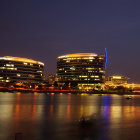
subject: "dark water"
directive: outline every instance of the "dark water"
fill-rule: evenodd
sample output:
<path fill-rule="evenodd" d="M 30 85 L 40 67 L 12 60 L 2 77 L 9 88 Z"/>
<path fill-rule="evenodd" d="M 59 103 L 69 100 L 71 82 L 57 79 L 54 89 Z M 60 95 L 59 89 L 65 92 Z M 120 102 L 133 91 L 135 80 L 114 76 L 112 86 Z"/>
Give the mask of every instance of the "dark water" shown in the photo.
<path fill-rule="evenodd" d="M 24 94 L 4 93 L 0 93 L 0 140 L 15 140 L 15 133 L 21 133 L 23 140 L 140 140 L 140 95 L 133 95 L 133 100 L 124 99 L 128 96 L 112 95 L 105 95 L 101 96 L 95 95 L 71 95 L 61 94 L 56 95 L 39 93 L 40 94 Z M 84 125 L 79 123 L 79 119 L 83 116 L 89 119 L 89 124 Z"/>

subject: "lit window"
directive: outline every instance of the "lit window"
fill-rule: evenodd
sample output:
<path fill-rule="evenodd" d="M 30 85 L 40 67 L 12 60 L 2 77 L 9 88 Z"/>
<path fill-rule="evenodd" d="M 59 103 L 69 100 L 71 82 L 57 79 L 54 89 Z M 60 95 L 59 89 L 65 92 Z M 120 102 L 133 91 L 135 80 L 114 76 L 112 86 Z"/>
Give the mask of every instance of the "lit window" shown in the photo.
<path fill-rule="evenodd" d="M 0 69 L 5 69 L 5 67 L 0 67 Z"/>
<path fill-rule="evenodd" d="M 6 66 L 10 67 L 8 66 L 13 67 L 15 66 L 12 64 L 6 64 Z"/>
<path fill-rule="evenodd" d="M 61 71 L 64 70 L 60 68 L 59 70 Z"/>
<path fill-rule="evenodd" d="M 34 78 L 34 75 L 30 74 L 29 73 L 29 77 Z"/>
<path fill-rule="evenodd" d="M 69 69 L 74 70 L 75 70 L 75 67 L 72 67 Z"/>
<path fill-rule="evenodd" d="M 38 71 L 36 72 L 42 73 L 42 71 Z"/>
<path fill-rule="evenodd" d="M 85 69 L 90 70 L 92 70 L 96 68 L 92 68 L 90 67 Z"/>
<path fill-rule="evenodd" d="M 87 77 L 89 76 L 83 75 L 78 76 L 81 77 Z"/>
<path fill-rule="evenodd" d="M 19 77 L 22 75 L 18 74 L 16 75 Z"/>
<path fill-rule="evenodd" d="M 105 72 L 101 70 L 99 72 L 103 73 Z"/>
<path fill-rule="evenodd" d="M 94 79 L 97 80 L 101 80 L 99 79 Z"/>
<path fill-rule="evenodd" d="M 24 65 L 28 65 L 28 63 L 24 63 Z"/>

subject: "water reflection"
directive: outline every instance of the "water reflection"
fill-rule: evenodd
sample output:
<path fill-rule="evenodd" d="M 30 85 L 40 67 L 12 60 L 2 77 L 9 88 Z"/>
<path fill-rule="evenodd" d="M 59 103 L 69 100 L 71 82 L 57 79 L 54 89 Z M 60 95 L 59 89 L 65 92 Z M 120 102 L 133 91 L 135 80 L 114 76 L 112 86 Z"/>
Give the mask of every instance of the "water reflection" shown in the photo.
<path fill-rule="evenodd" d="M 133 100 L 126 100 L 126 96 L 112 95 L 102 95 L 104 96 L 82 94 L 82 96 L 70 94 L 58 94 L 50 93 L 52 94 L 35 93 L 27 94 L 19 93 L 15 94 L 9 93 L 0 93 L 0 138 L 1 140 L 14 138 L 14 134 L 18 132 L 22 132 L 24 139 L 28 140 L 53 139 L 81 139 L 95 139 L 102 140 L 100 139 L 113 140 L 125 140 L 135 138 L 136 140 L 139 136 L 140 125 L 140 96 L 137 95 L 133 96 Z M 87 128 L 86 124 L 79 128 L 79 120 L 82 116 L 92 121 L 90 123 L 90 127 Z"/>

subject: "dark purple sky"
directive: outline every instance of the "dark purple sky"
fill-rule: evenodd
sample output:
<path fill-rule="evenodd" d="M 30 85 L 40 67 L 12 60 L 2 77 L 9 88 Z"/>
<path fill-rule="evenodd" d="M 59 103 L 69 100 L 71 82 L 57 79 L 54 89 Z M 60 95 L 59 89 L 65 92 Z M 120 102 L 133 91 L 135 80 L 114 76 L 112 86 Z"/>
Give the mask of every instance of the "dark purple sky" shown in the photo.
<path fill-rule="evenodd" d="M 4 56 L 8 55 L 12 56 L 32 58 L 32 59 L 39 60 L 45 63 L 48 75 L 50 73 L 55 73 L 56 69 L 56 57 L 60 55 L 71 53 L 90 52 L 94 52 L 98 54 L 104 53 L 104 48 L 107 48 L 108 52 L 108 64 L 107 75 L 114 75 L 114 74 L 127 76 L 131 78 L 131 82 L 140 83 L 140 0 L 1 0 L 0 3 L 0 56 Z"/>

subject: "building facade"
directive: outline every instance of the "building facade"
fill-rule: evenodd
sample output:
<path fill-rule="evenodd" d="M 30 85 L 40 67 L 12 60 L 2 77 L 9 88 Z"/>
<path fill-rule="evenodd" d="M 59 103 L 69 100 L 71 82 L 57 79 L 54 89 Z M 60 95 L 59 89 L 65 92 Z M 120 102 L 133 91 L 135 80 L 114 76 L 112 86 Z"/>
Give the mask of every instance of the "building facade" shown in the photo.
<path fill-rule="evenodd" d="M 119 85 L 124 86 L 128 84 L 128 82 L 129 78 L 124 76 L 110 76 L 106 77 L 105 83 L 106 85 L 115 86 L 121 86 Z"/>
<path fill-rule="evenodd" d="M 28 82 L 35 83 L 42 82 L 43 80 L 43 73 L 44 63 L 30 59 L 17 57 L 5 56 L 4 57 L 0 57 L 0 82 L 23 82 L 27 83 Z"/>
<path fill-rule="evenodd" d="M 50 74 L 47 76 L 47 80 L 49 84 L 54 84 L 56 77 L 54 74 Z"/>
<path fill-rule="evenodd" d="M 103 82 L 104 84 L 105 74 L 105 64 L 106 56 L 105 54 L 101 55 L 98 55 L 94 53 L 78 53 L 74 54 L 69 54 L 57 57 L 57 73 L 58 83 L 63 84 L 66 82 L 72 83 L 73 82 L 77 83 L 79 89 L 84 89 L 89 90 L 94 89 L 98 86 L 99 88 Z"/>
<path fill-rule="evenodd" d="M 113 76 L 109 76 L 105 78 L 105 84 L 103 85 L 103 89 L 109 91 L 116 91 L 114 90 L 119 91 L 124 91 L 124 92 L 130 89 L 132 89 L 128 86 L 128 82 L 129 78 L 124 76 L 121 76 L 115 75 Z"/>

